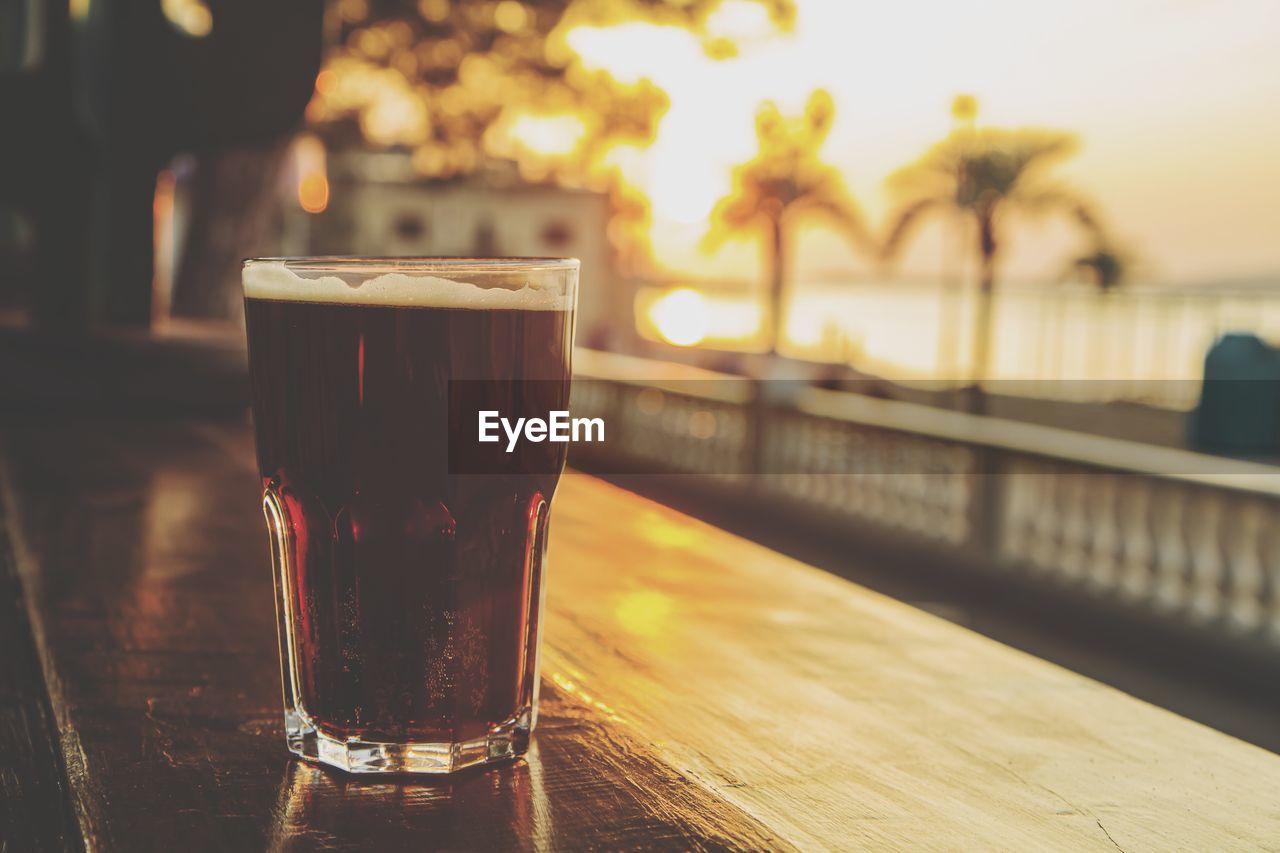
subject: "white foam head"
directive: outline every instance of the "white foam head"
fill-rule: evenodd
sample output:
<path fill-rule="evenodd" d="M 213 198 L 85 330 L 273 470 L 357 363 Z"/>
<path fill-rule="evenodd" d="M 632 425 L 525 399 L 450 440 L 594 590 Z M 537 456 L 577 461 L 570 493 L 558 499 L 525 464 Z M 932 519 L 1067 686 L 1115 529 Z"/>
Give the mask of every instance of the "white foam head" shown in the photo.
<path fill-rule="evenodd" d="M 300 276 L 283 261 L 253 261 L 243 268 L 244 295 L 254 299 L 376 306 L 456 308 L 480 310 L 567 310 L 571 297 L 552 284 L 541 282 L 536 275 L 519 290 L 499 287 L 483 287 L 470 283 L 432 275 L 397 272 L 382 273 L 350 283 L 337 275 Z"/>

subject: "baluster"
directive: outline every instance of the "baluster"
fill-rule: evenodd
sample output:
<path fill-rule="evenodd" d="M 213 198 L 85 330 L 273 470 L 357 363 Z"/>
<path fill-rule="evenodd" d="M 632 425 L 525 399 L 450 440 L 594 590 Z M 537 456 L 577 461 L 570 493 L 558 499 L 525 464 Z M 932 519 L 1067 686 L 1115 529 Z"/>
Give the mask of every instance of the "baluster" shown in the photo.
<path fill-rule="evenodd" d="M 1092 586 L 1110 592 L 1118 585 L 1120 551 L 1122 546 L 1118 518 L 1118 475 L 1098 473 L 1088 475 L 1086 507 L 1089 529 L 1089 563 L 1088 578 Z"/>
<path fill-rule="evenodd" d="M 1267 636 L 1273 646 L 1280 647 L 1280 501 L 1268 499 L 1265 505 L 1265 512 L 1260 540 L 1260 551 L 1262 560 L 1263 578 L 1264 623 Z"/>
<path fill-rule="evenodd" d="M 1186 585 L 1188 565 L 1188 551 L 1185 539 L 1184 521 L 1187 497 L 1185 490 L 1170 483 L 1161 485 L 1153 503 L 1153 521 L 1155 556 L 1152 590 L 1152 603 L 1159 609 L 1167 611 L 1180 610 L 1186 606 Z"/>
<path fill-rule="evenodd" d="M 921 499 L 924 509 L 925 524 L 934 537 L 949 542 L 954 541 L 951 529 L 951 517 L 948 497 L 949 493 L 949 482 L 952 477 L 951 470 L 955 459 L 954 447 L 947 445 L 936 445 L 933 466 L 920 473 Z"/>
<path fill-rule="evenodd" d="M 1006 478 L 999 522 L 998 555 L 1003 558 L 1018 561 L 1029 559 L 1032 550 L 1034 538 L 1034 520 L 1042 500 L 1041 477 L 1029 470 L 1030 466 L 1024 459 L 1014 463 L 1013 469 Z"/>
<path fill-rule="evenodd" d="M 888 465 L 888 461 L 883 450 L 884 444 L 882 434 L 877 431 L 869 434 L 871 452 L 869 456 L 867 470 L 862 482 L 864 489 L 864 514 L 874 520 L 882 520 L 884 515 L 884 472 Z"/>
<path fill-rule="evenodd" d="M 846 506 L 849 513 L 856 516 L 866 516 L 866 504 L 864 479 L 868 455 L 870 451 L 868 437 L 865 431 L 860 428 L 851 436 L 850 453 L 847 463 L 849 477 L 846 483 Z"/>
<path fill-rule="evenodd" d="M 911 439 L 907 438 L 905 442 L 897 441 L 891 436 L 885 435 L 884 446 L 886 450 L 884 470 L 880 478 L 880 486 L 883 500 L 882 507 L 883 511 L 882 520 L 888 525 L 903 529 L 905 522 L 901 489 L 904 472 L 903 450 L 911 446 Z"/>
<path fill-rule="evenodd" d="M 1060 475 L 1061 483 L 1061 498 L 1059 509 L 1061 514 L 1059 555 L 1056 568 L 1064 576 L 1073 580 L 1081 580 L 1087 577 L 1089 556 L 1089 532 L 1086 495 L 1088 474 L 1065 473 Z"/>
<path fill-rule="evenodd" d="M 1119 584 L 1121 595 L 1133 600 L 1145 600 L 1152 594 L 1156 552 L 1155 535 L 1152 514 L 1152 489 L 1157 488 L 1150 479 L 1138 474 L 1123 474 L 1124 487 L 1118 506 L 1122 553 Z"/>
<path fill-rule="evenodd" d="M 950 518 L 951 541 L 960 544 L 972 541 L 971 508 L 974 502 L 972 487 L 976 457 L 970 448 L 957 448 L 953 457 L 954 465 L 953 472 L 949 478 L 948 499 L 948 507 Z"/>
<path fill-rule="evenodd" d="M 1263 597 L 1266 585 L 1263 560 L 1262 528 L 1265 506 L 1259 499 L 1241 499 L 1225 517 L 1226 527 L 1223 538 L 1226 572 L 1226 614 L 1229 626 L 1237 631 L 1251 633 L 1261 627 L 1265 615 Z"/>
<path fill-rule="evenodd" d="M 1224 505 L 1227 499 L 1223 492 L 1209 489 L 1198 489 L 1191 505 L 1194 510 L 1187 521 L 1190 544 L 1188 603 L 1189 614 L 1198 621 L 1211 621 L 1223 616 L 1225 581 L 1225 562 L 1223 557 Z"/>
<path fill-rule="evenodd" d="M 1033 544 L 1029 554 L 1031 566 L 1040 572 L 1049 572 L 1057 563 L 1060 549 L 1059 544 L 1061 525 L 1063 517 L 1060 509 L 1062 481 L 1061 477 L 1050 463 L 1043 463 L 1042 473 L 1038 475 L 1040 488 L 1040 500 L 1035 508 L 1035 513 L 1032 525 L 1033 537 Z"/>
<path fill-rule="evenodd" d="M 906 529 L 921 532 L 931 537 L 933 532 L 928 527 L 920 478 L 931 449 L 926 442 L 913 442 L 905 448 L 899 474 L 896 478 L 895 488 L 899 523 Z"/>

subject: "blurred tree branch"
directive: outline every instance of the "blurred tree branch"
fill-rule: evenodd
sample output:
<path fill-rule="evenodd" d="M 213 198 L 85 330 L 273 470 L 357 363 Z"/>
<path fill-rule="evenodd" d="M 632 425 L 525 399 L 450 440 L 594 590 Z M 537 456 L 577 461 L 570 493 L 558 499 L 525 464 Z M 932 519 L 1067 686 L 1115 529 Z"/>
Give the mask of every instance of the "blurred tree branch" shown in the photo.
<path fill-rule="evenodd" d="M 336 40 L 318 80 L 307 117 L 331 145 L 355 144 L 400 145 L 413 150 L 415 167 L 427 177 L 445 178 L 477 171 L 488 157 L 513 154 L 498 132 L 518 114 L 571 114 L 583 120 L 583 137 L 571 159 L 557 164 L 540 177 L 554 177 L 557 172 L 582 173 L 604 142 L 622 139 L 649 141 L 668 103 L 665 93 L 649 81 L 624 86 L 604 72 L 591 72 L 577 63 L 564 37 L 575 27 L 639 21 L 678 26 L 700 33 L 720 0 L 488 0 L 466 3 L 443 0 L 337 0 L 330 8 L 330 26 Z M 795 11 L 790 0 L 759 0 L 778 27 L 789 27 Z M 708 35 L 703 43 L 711 53 L 724 48 Z"/>
<path fill-rule="evenodd" d="M 669 105 L 668 94 L 648 79 L 623 84 L 606 72 L 586 68 L 568 44 L 573 29 L 637 22 L 683 27 L 699 37 L 708 56 L 721 59 L 736 52 L 734 40 L 710 33 L 707 20 L 721 5 L 721 0 L 483 0 L 463 3 L 446 0 L 336 0 L 330 5 L 329 26 L 334 41 L 307 112 L 308 119 L 330 148 L 370 144 L 409 150 L 417 172 L 430 179 L 447 179 L 476 173 L 495 161 L 515 161 L 524 180 L 590 186 L 610 193 L 614 212 L 609 236 L 626 264 L 643 266 L 647 257 L 648 200 L 628 186 L 607 155 L 618 144 L 648 145 Z M 786 30 L 794 19 L 793 0 L 750 0 L 763 7 L 773 28 Z M 521 135 L 529 129 L 544 140 L 541 147 Z"/>

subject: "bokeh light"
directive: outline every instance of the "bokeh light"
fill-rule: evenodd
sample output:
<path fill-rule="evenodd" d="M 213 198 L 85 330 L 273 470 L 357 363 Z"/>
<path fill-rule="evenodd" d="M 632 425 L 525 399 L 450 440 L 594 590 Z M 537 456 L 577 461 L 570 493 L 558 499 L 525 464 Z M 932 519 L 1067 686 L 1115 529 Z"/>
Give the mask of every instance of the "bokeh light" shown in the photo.
<path fill-rule="evenodd" d="M 180 32 L 189 36 L 198 38 L 208 36 L 213 30 L 213 15 L 204 0 L 161 0 L 161 9 L 166 19 Z M 87 13 L 87 3 L 85 3 L 85 12 Z M 73 7 L 73 18 L 76 13 Z"/>

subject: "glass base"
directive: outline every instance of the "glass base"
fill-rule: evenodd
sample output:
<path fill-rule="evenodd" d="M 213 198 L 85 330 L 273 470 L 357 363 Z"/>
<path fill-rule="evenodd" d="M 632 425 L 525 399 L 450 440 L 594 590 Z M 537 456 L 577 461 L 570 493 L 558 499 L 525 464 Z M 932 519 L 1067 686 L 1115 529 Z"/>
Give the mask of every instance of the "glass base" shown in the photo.
<path fill-rule="evenodd" d="M 286 712 L 286 737 L 289 751 L 306 760 L 334 767 L 350 773 L 389 773 L 448 774 L 470 767 L 507 761 L 525 753 L 528 749 L 532 716 L 526 711 L 514 718 L 491 728 L 486 736 L 463 742 L 413 743 L 389 743 L 364 741 L 352 738 L 339 740 L 321 732 L 302 716 L 293 712 Z"/>

